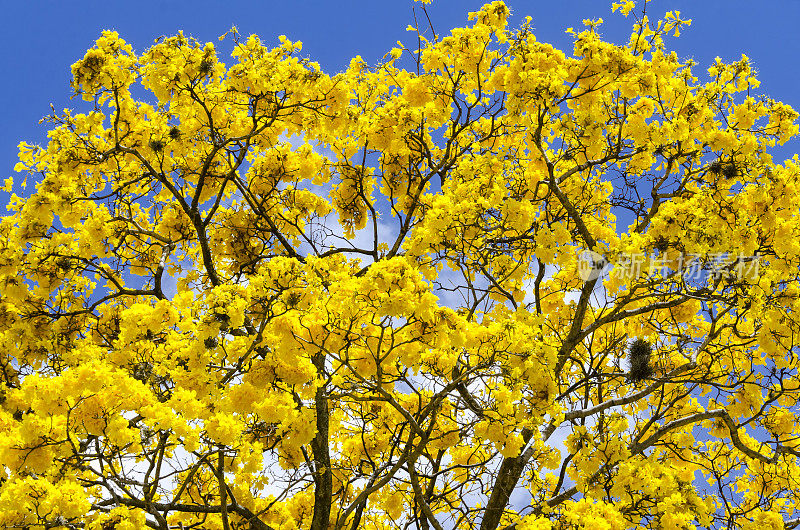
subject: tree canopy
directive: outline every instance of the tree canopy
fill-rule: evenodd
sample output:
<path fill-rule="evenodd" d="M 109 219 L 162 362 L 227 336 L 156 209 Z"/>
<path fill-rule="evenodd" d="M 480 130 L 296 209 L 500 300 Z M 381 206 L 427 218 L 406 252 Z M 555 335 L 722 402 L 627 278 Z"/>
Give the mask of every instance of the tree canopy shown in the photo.
<path fill-rule="evenodd" d="M 76 108 L 50 113 L 46 145 L 20 144 L 19 170 L 35 190 L 12 198 L 0 225 L 0 453 L 0 526 L 5 528 L 304 529 L 460 529 L 793 528 L 798 526 L 800 427 L 797 420 L 800 288 L 800 158 L 776 163 L 769 151 L 798 133 L 794 109 L 757 93 L 759 85 L 748 57 L 701 70 L 666 47 L 687 23 L 677 11 L 652 20 L 645 4 L 615 3 L 633 26 L 624 44 L 604 42 L 596 19 L 571 32 L 575 49 L 565 52 L 537 40 L 528 23 L 508 29 L 509 6 L 495 0 L 470 15 L 467 25 L 442 34 L 422 22 L 377 65 L 355 57 L 345 72 L 329 75 L 283 36 L 275 48 L 233 29 L 222 38 L 234 53 L 225 65 L 214 46 L 178 33 L 137 54 L 117 33 L 107 30 L 72 68 Z"/>

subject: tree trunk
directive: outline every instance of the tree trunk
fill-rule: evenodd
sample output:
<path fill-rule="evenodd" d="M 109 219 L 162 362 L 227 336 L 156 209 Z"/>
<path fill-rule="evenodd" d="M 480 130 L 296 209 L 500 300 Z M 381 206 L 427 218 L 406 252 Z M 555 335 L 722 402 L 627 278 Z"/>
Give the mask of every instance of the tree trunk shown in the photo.
<path fill-rule="evenodd" d="M 508 504 L 510 497 L 520 478 L 526 462 L 522 450 L 519 455 L 513 458 L 505 457 L 500 467 L 497 478 L 481 522 L 480 530 L 496 530 L 499 525 L 502 516 Z M 526 445 L 533 433 L 528 429 L 523 429 L 522 436 Z"/>
<path fill-rule="evenodd" d="M 329 411 L 325 385 L 317 389 L 315 397 L 316 417 L 316 426 L 317 432 L 311 443 L 314 461 L 315 501 L 311 530 L 327 530 L 328 526 L 332 502 L 332 475 L 329 448 Z M 324 366 L 324 356 L 320 356 L 323 358 L 313 360 L 321 376 Z"/>

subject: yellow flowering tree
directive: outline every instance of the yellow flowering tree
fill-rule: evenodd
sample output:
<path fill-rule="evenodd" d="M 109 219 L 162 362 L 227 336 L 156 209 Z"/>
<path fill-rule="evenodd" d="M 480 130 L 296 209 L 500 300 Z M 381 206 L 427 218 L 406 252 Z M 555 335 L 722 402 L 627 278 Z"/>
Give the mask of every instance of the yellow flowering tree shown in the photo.
<path fill-rule="evenodd" d="M 177 34 L 138 54 L 115 32 L 105 32 L 72 70 L 77 109 L 51 113 L 46 146 L 21 144 L 18 169 L 36 189 L 24 197 L 13 196 L 0 225 L 0 524 L 3 528 L 308 529 L 453 529 L 792 528 L 798 525 L 800 425 L 795 415 L 798 393 L 800 224 L 795 199 L 800 189 L 800 159 L 776 163 L 768 152 L 797 133 L 796 111 L 756 93 L 758 85 L 748 58 L 699 72 L 665 46 L 688 22 L 675 11 L 656 21 L 630 0 L 613 5 L 634 23 L 624 46 L 602 41 L 596 20 L 586 20 L 569 54 L 537 41 L 528 24 L 507 29 L 508 6 L 494 0 L 445 36 L 412 26 L 414 47 L 399 45 L 373 66 L 356 57 L 342 74 L 330 75 L 301 54 L 301 45 L 282 37 L 275 48 L 231 30 L 232 60 L 224 65 L 214 47 Z"/>

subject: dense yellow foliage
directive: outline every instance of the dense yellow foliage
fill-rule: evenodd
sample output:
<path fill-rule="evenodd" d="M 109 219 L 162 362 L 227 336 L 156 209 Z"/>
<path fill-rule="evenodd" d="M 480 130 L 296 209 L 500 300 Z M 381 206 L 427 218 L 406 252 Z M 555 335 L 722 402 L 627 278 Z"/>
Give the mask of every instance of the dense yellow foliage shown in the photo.
<path fill-rule="evenodd" d="M 330 76 L 283 36 L 276 48 L 232 30 L 224 37 L 234 50 L 227 65 L 214 48 L 178 33 L 137 54 L 116 32 L 106 31 L 72 70 L 77 109 L 51 114 L 47 145 L 20 144 L 19 170 L 36 191 L 13 199 L 0 224 L 0 371 L 4 384 L 0 414 L 0 526 L 5 528 L 456 529 L 784 528 L 797 525 L 800 426 L 795 415 L 800 384 L 797 354 L 800 253 L 800 159 L 775 163 L 768 150 L 799 132 L 792 108 L 754 93 L 759 86 L 747 57 L 698 72 L 664 45 L 689 23 L 673 11 L 658 21 L 630 0 L 613 5 L 635 25 L 624 46 L 604 42 L 589 19 L 567 54 L 537 40 L 527 24 L 510 31 L 508 6 L 497 0 L 470 15 L 468 24 L 445 35 L 410 27 L 416 47 L 397 46 L 376 66 L 355 57 L 345 72 Z M 632 256 L 658 256 L 630 275 L 583 276 L 580 251 L 591 251 L 619 266 Z M 640 338 L 638 359 L 627 349 Z M 686 274 L 687 255 L 699 274 Z"/>

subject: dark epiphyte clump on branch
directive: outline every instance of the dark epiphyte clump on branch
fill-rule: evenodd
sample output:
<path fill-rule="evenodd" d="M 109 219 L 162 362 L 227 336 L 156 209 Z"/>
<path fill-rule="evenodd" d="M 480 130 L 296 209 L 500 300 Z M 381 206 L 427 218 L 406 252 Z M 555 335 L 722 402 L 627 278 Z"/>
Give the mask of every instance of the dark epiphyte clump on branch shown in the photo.
<path fill-rule="evenodd" d="M 629 365 L 629 369 L 628 380 L 632 382 L 637 382 L 649 378 L 653 373 L 653 369 L 651 365 L 652 345 L 644 339 L 638 338 L 631 344 L 628 357 Z"/>

